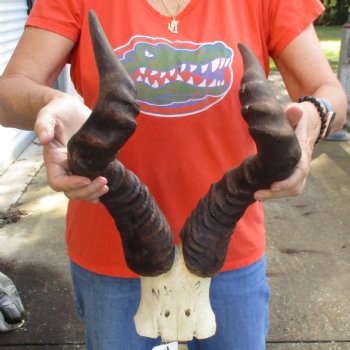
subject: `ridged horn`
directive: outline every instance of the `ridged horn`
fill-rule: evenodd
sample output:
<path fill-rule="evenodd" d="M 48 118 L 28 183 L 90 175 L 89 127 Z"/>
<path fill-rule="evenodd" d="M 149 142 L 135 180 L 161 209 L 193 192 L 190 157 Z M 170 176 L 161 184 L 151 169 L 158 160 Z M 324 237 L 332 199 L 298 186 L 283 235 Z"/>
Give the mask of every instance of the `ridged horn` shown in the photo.
<path fill-rule="evenodd" d="M 100 79 L 100 88 L 98 100 L 90 116 L 80 129 L 68 142 L 68 159 L 70 170 L 75 174 L 88 177 L 92 179 L 98 176 L 107 177 L 109 192 L 100 198 L 101 202 L 112 216 L 121 236 L 126 261 L 130 269 L 136 273 L 145 276 L 155 276 L 168 271 L 172 266 L 175 254 L 175 248 L 169 224 L 145 185 L 141 183 L 137 176 L 123 166 L 119 161 L 115 159 L 119 150 L 134 132 L 136 127 L 135 119 L 140 111 L 136 99 L 136 90 L 133 82 L 113 51 L 103 31 L 95 13 L 90 10 L 89 17 L 90 32 L 96 62 Z"/>
<path fill-rule="evenodd" d="M 243 215 L 247 207 L 255 201 L 253 195 L 256 190 L 269 188 L 273 182 L 283 180 L 291 175 L 301 156 L 300 146 L 294 132 L 276 98 L 266 78 L 264 71 L 256 57 L 248 47 L 243 44 L 239 44 L 239 49 L 243 58 L 244 68 L 244 73 L 239 94 L 242 108 L 242 114 L 249 126 L 249 131 L 257 146 L 257 154 L 246 159 L 238 166 L 226 172 L 221 180 L 210 187 L 209 191 L 200 201 L 189 217 L 180 233 L 183 249 L 184 258 L 187 268 L 195 274 L 205 277 L 210 277 L 218 273 L 224 264 L 230 239 L 237 222 Z"/>
<path fill-rule="evenodd" d="M 76 174 L 82 173 L 92 179 L 97 177 L 115 157 L 118 151 L 134 132 L 136 128 L 136 123 L 135 119 L 139 112 L 139 107 L 135 100 L 136 93 L 135 86 L 122 65 L 114 53 L 103 31 L 96 15 L 92 10 L 89 14 L 90 33 L 100 80 L 99 95 L 96 105 L 91 115 L 85 123 L 69 142 L 69 156 L 71 171 Z"/>

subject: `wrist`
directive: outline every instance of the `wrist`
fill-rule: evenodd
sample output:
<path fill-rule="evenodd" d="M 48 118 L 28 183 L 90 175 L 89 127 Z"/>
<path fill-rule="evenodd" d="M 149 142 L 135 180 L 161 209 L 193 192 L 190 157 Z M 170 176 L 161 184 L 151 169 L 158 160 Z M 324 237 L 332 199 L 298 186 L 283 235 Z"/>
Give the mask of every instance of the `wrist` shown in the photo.
<path fill-rule="evenodd" d="M 319 125 L 319 133 L 315 142 L 316 144 L 321 140 L 325 140 L 328 136 L 330 134 L 335 117 L 335 113 L 332 110 L 330 104 L 326 100 L 317 98 L 312 96 L 304 96 L 299 99 L 299 103 L 307 102 L 313 105 L 315 110 L 316 110 L 320 121 Z"/>
<path fill-rule="evenodd" d="M 54 101 L 59 100 L 63 101 L 66 100 L 72 100 L 70 99 L 74 98 L 65 92 L 51 88 L 50 87 L 48 91 L 47 89 L 47 93 L 44 97 L 44 106 Z"/>

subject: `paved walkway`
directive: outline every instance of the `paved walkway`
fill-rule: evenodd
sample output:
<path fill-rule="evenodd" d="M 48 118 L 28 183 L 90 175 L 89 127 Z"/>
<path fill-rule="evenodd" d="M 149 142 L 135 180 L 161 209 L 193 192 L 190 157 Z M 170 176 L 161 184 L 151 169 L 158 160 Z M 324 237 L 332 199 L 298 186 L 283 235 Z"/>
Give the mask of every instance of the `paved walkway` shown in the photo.
<path fill-rule="evenodd" d="M 268 270 L 272 291 L 270 314 L 270 332 L 267 349 L 275 350 L 350 350 L 350 212 L 350 142 L 327 142 L 317 146 L 313 157 L 312 166 L 305 193 L 299 197 L 265 202 L 268 237 Z M 24 349 L 28 350 L 59 349 L 65 350 L 84 349 L 83 328 L 76 315 L 72 298 L 69 270 L 64 244 L 64 220 L 67 201 L 63 195 L 52 191 L 46 184 L 46 176 L 41 157 L 41 147 L 33 143 L 27 150 L 0 179 L 0 210 L 7 210 L 12 203 L 11 209 L 21 210 L 19 220 L 0 229 L 0 269 L 14 280 L 21 294 L 22 300 L 28 312 L 28 317 L 24 327 L 16 331 L 0 335 L 0 350 Z M 276 75 L 274 83 L 282 99 L 287 98 L 280 87 L 281 82 Z"/>

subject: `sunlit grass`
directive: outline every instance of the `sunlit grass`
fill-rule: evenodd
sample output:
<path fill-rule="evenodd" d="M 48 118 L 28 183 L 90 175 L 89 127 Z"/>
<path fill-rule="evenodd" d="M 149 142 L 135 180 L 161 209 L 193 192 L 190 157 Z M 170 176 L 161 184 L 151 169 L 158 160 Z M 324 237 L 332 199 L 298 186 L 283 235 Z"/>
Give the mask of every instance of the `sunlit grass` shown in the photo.
<path fill-rule="evenodd" d="M 321 46 L 334 72 L 337 72 L 341 42 L 341 33 L 342 27 L 338 26 L 334 26 L 330 27 L 316 27 L 316 31 L 318 35 L 321 42 Z"/>

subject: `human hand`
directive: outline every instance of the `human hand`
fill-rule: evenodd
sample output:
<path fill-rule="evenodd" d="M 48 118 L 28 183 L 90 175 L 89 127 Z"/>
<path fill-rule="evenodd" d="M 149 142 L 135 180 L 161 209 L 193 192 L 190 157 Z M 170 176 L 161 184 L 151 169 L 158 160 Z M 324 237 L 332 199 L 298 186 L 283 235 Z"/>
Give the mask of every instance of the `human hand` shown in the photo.
<path fill-rule="evenodd" d="M 69 170 L 67 155 L 67 143 L 70 138 L 82 125 L 92 111 L 77 99 L 67 95 L 58 98 L 51 101 L 43 108 L 38 113 L 35 125 L 35 132 L 44 148 L 44 160 L 47 168 L 48 182 L 51 188 L 57 191 L 62 191 L 70 199 L 80 199 L 95 203 L 99 202 L 99 197 L 108 192 L 107 181 L 104 177 L 98 177 L 92 180 L 88 178 L 71 174 Z"/>
<path fill-rule="evenodd" d="M 304 188 L 311 164 L 311 158 L 315 142 L 319 133 L 320 123 L 319 117 L 313 108 L 310 104 L 302 104 L 292 103 L 286 108 L 285 113 L 291 125 L 295 130 L 302 152 L 301 157 L 292 175 L 286 179 L 272 184 L 270 189 L 259 190 L 255 192 L 254 197 L 257 200 L 264 201 L 264 200 L 280 198 L 300 195 Z"/>
<path fill-rule="evenodd" d="M 25 315 L 25 311 L 22 303 L 15 286 L 10 278 L 0 272 L 0 332 L 5 332 L 16 329 L 22 326 L 24 322 Z"/>

